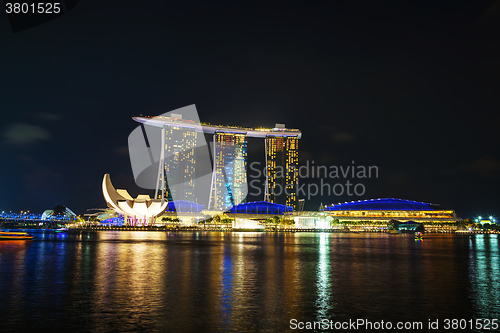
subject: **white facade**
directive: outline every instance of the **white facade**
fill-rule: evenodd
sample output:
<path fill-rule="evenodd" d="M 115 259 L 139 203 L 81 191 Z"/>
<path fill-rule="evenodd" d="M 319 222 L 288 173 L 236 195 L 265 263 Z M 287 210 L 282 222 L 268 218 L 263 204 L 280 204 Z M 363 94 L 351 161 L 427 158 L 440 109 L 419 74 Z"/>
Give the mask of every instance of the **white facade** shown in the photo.
<path fill-rule="evenodd" d="M 333 220 L 333 218 L 329 216 L 320 216 L 306 217 L 300 216 L 302 217 L 294 217 L 294 220 L 296 228 L 303 229 L 330 229 L 331 227 L 331 223 Z"/>
<path fill-rule="evenodd" d="M 233 229 L 264 229 L 264 225 L 260 225 L 258 221 L 249 219 L 239 218 L 235 218 L 235 219 L 232 224 Z"/>

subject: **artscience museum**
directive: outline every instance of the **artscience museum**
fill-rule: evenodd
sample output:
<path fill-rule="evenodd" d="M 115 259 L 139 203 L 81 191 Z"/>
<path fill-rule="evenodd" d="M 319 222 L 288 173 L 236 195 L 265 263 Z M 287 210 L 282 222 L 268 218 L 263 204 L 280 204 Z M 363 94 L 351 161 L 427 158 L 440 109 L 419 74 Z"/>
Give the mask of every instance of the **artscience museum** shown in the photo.
<path fill-rule="evenodd" d="M 103 194 L 108 206 L 114 209 L 116 213 L 124 216 L 124 221 L 126 225 L 135 226 L 146 226 L 154 224 L 156 217 L 163 213 L 166 209 L 168 205 L 168 201 L 161 199 L 151 199 L 149 195 L 139 195 L 134 200 L 126 190 L 120 189 L 115 189 L 111 182 L 110 175 L 105 173 L 103 180 L 102 187 Z"/>

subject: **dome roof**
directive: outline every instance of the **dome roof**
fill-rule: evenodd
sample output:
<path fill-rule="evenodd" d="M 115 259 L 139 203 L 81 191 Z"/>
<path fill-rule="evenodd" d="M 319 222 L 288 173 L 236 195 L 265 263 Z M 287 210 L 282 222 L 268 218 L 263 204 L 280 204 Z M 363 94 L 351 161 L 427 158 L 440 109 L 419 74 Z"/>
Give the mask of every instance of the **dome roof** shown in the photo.
<path fill-rule="evenodd" d="M 76 214 L 68 208 L 64 206 L 60 205 L 55 208 L 59 207 L 63 210 L 62 211 L 59 215 L 55 214 L 54 209 L 49 210 L 45 210 L 42 214 L 41 219 L 44 220 L 48 220 L 52 219 L 56 216 L 58 216 L 63 219 L 72 219 L 76 218 Z"/>
<path fill-rule="evenodd" d="M 337 205 L 325 206 L 325 210 L 329 211 L 342 210 L 443 210 L 443 208 L 436 204 L 426 203 L 408 200 L 391 198 L 382 198 L 378 199 L 362 200 L 335 204 Z"/>
<path fill-rule="evenodd" d="M 48 219 L 53 215 L 54 211 L 52 210 L 45 210 L 42 214 L 42 215 L 41 219 L 44 220 Z"/>

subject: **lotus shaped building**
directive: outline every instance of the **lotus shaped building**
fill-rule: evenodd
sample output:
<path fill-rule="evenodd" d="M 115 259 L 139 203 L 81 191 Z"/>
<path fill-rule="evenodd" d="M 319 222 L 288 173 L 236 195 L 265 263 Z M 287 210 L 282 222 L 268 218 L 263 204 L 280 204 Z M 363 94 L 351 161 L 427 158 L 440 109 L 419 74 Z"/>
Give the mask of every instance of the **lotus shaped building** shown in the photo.
<path fill-rule="evenodd" d="M 102 188 L 104 197 L 108 205 L 119 214 L 124 216 L 124 223 L 128 225 L 139 226 L 141 225 L 146 226 L 154 223 L 155 218 L 166 210 L 168 203 L 168 201 L 161 199 L 151 199 L 149 195 L 139 195 L 134 200 L 126 190 L 122 189 L 115 189 L 111 182 L 109 174 L 105 174 L 103 179 Z"/>

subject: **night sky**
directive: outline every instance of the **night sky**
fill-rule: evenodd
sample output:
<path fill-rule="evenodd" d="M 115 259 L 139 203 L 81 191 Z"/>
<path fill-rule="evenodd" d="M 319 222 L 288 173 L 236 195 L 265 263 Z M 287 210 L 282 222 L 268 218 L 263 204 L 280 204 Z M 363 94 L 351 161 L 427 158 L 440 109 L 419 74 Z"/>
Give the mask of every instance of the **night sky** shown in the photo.
<path fill-rule="evenodd" d="M 128 189 L 131 194 L 148 193 L 134 184 L 127 146 L 128 134 L 139 125 L 130 118 L 141 114 L 154 116 L 195 103 L 201 120 L 214 124 L 270 127 L 277 123 L 303 130 L 300 145 L 300 164 L 313 160 L 319 165 L 375 165 L 379 167 L 379 178 L 353 181 L 365 183 L 366 192 L 362 197 L 336 196 L 313 197 L 306 202 L 306 209 L 316 210 L 319 205 L 362 199 L 390 197 L 436 203 L 455 209 L 461 217 L 498 214 L 500 179 L 500 1 L 175 1 L 127 0 L 113 1 L 81 0 L 73 9 L 59 18 L 33 28 L 13 33 L 6 14 L 0 14 L 0 109 L 1 115 L 0 210 L 41 212 L 62 203 L 81 215 L 89 208 L 105 206 L 100 187 L 103 175 L 109 172 L 116 187 Z M 249 139 L 249 161 L 262 159 L 264 152 L 263 141 Z"/>

